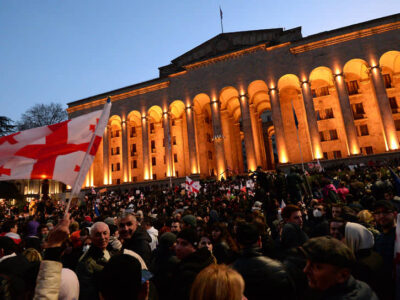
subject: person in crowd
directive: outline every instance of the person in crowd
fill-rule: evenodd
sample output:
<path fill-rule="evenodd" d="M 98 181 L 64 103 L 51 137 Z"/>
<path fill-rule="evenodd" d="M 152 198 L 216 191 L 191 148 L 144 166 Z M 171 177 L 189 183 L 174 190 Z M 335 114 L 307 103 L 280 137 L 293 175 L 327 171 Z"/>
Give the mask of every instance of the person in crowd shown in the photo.
<path fill-rule="evenodd" d="M 213 245 L 211 239 L 206 235 L 202 235 L 199 242 L 199 248 L 207 248 L 212 254 L 213 252 Z"/>
<path fill-rule="evenodd" d="M 297 203 L 297 202 L 302 200 L 302 193 L 301 188 L 303 181 L 301 177 L 296 168 L 297 167 L 290 167 L 290 172 L 287 176 L 287 189 L 290 199 L 291 203 Z"/>
<path fill-rule="evenodd" d="M 307 235 L 302 229 L 303 225 L 303 217 L 301 212 L 301 208 L 295 205 L 288 205 L 282 209 L 281 215 L 285 224 L 283 226 L 280 238 L 280 247 L 283 251 L 282 254 L 292 248 L 300 246 L 309 239 Z"/>
<path fill-rule="evenodd" d="M 376 223 L 375 219 L 373 215 L 370 211 L 365 209 L 365 210 L 360 211 L 357 215 L 358 221 L 361 225 L 365 226 L 374 236 L 374 240 L 380 233 L 379 230 L 376 229 Z"/>
<path fill-rule="evenodd" d="M 98 289 L 96 279 L 96 277 L 104 267 L 109 259 L 111 258 L 110 253 L 106 250 L 109 242 L 110 232 L 107 224 L 103 222 L 97 222 L 92 225 L 90 233 L 92 244 L 88 250 L 80 259 L 76 271 L 80 284 L 80 299 L 99 299 L 98 294 Z"/>
<path fill-rule="evenodd" d="M 175 220 L 174 220 L 171 225 L 171 232 L 177 235 L 181 230 L 181 223 L 179 221 Z"/>
<path fill-rule="evenodd" d="M 374 236 L 367 228 L 362 225 L 357 223 L 347 222 L 345 226 L 345 243 L 353 252 L 356 258 L 356 262 L 353 268 L 353 276 L 357 279 L 367 283 L 381 298 L 383 295 L 382 290 L 383 261 L 381 256 L 373 250 L 374 242 Z"/>
<path fill-rule="evenodd" d="M 333 203 L 331 206 L 331 215 L 333 219 L 338 218 L 342 218 L 343 216 L 343 205 L 339 203 Z"/>
<path fill-rule="evenodd" d="M 118 222 L 119 235 L 123 242 L 123 248 L 131 250 L 140 255 L 148 266 L 151 264 L 151 251 L 150 244 L 152 240 L 146 230 L 139 226 L 137 220 L 135 216 L 131 214 L 127 214 L 122 216 L 121 216 Z"/>
<path fill-rule="evenodd" d="M 385 284 L 383 288 L 385 292 L 385 299 L 391 299 L 394 295 L 394 289 L 395 285 L 394 280 L 394 266 L 393 262 L 394 254 L 394 247 L 396 235 L 396 228 L 395 219 L 397 214 L 396 209 L 393 204 L 386 200 L 381 200 L 376 203 L 374 210 L 374 215 L 377 225 L 381 232 L 375 239 L 375 251 L 382 257 L 383 261 L 383 274 L 384 274 L 382 279 Z"/>
<path fill-rule="evenodd" d="M 327 235 L 329 234 L 329 223 L 326 217 L 326 205 L 323 203 L 316 203 L 313 208 L 312 211 L 312 216 L 309 216 L 309 225 L 308 223 L 310 230 L 310 237 L 315 237 Z"/>
<path fill-rule="evenodd" d="M 345 237 L 345 228 L 346 222 L 344 219 L 340 218 L 333 218 L 335 219 L 331 219 L 329 223 L 330 233 L 329 233 L 331 237 L 338 239 L 336 240 L 342 241 Z"/>
<path fill-rule="evenodd" d="M 177 266 L 173 275 L 174 281 L 172 282 L 172 286 L 169 293 L 169 299 L 179 299 L 177 300 L 189 299 L 191 286 L 196 277 L 199 272 L 209 265 L 215 263 L 213 256 L 206 248 L 197 249 L 198 243 L 198 237 L 196 231 L 191 228 L 185 228 L 177 235 L 175 250 L 176 256 L 180 261 Z"/>
<path fill-rule="evenodd" d="M 157 246 L 158 244 L 158 234 L 159 234 L 158 230 L 154 228 L 153 223 L 154 222 L 152 218 L 148 216 L 144 218 L 143 225 L 144 228 L 147 232 L 151 238 L 150 247 L 152 252 Z"/>
<path fill-rule="evenodd" d="M 242 277 L 239 273 L 225 265 L 210 265 L 204 269 L 197 275 L 190 292 L 190 300 L 201 300 L 205 299 L 226 300 L 244 300 L 244 289 L 245 285 Z"/>
<path fill-rule="evenodd" d="M 236 245 L 229 233 L 227 228 L 224 223 L 215 223 L 212 227 L 211 234 L 213 245 L 213 254 L 216 258 L 218 263 L 219 264 L 223 263 L 228 264 L 232 262 L 237 251 L 238 250 Z"/>
<path fill-rule="evenodd" d="M 18 225 L 17 221 L 13 220 L 8 220 L 3 226 L 3 231 L 0 235 L 1 236 L 6 236 L 12 239 L 14 242 L 17 245 L 21 243 L 21 237 L 18 233 Z"/>
<path fill-rule="evenodd" d="M 168 299 L 171 282 L 173 281 L 173 274 L 179 262 L 179 260 L 175 255 L 176 235 L 170 232 L 166 232 L 160 236 L 159 243 L 157 247 L 153 253 L 153 258 L 152 263 L 150 269 L 154 276 L 152 280 L 156 286 L 160 300 L 164 299 Z"/>
<path fill-rule="evenodd" d="M 400 197 L 396 195 L 394 195 L 393 188 L 387 188 L 385 192 L 384 193 L 384 198 L 385 200 L 390 202 L 396 209 L 396 211 L 400 211 Z"/>
<path fill-rule="evenodd" d="M 291 280 L 282 263 L 271 259 L 262 255 L 261 248 L 261 237 L 255 224 L 247 223 L 241 223 L 237 229 L 237 241 L 240 247 L 241 253 L 237 260 L 233 263 L 232 267 L 243 277 L 245 284 L 245 288 L 244 295 L 250 300 L 265 299 L 267 294 L 269 299 L 295 299 L 295 288 Z"/>
<path fill-rule="evenodd" d="M 112 257 L 99 274 L 99 279 L 98 288 L 101 299 L 108 300 L 128 299 L 133 300 L 147 300 L 149 293 L 149 282 L 146 280 L 142 283 L 142 271 L 140 262 L 135 258 L 130 255 L 120 254 Z"/>
<path fill-rule="evenodd" d="M 332 237 L 316 237 L 307 241 L 301 248 L 307 258 L 306 265 L 304 271 L 307 277 L 309 287 L 319 293 L 319 299 L 333 300 L 337 299 L 378 300 L 377 296 L 367 284 L 361 281 L 356 280 L 351 274 L 351 270 L 355 263 L 355 258 L 353 252 L 343 243 Z"/>
<path fill-rule="evenodd" d="M 341 202 L 345 201 L 347 193 L 348 194 L 349 194 L 349 190 L 346 186 L 346 183 L 343 181 L 342 180 L 339 184 L 339 186 L 336 190 L 337 193 Z"/>
<path fill-rule="evenodd" d="M 185 215 L 182 219 L 182 229 L 189 228 L 196 229 L 197 221 L 195 216 L 191 214 L 187 214 L 189 215 Z"/>

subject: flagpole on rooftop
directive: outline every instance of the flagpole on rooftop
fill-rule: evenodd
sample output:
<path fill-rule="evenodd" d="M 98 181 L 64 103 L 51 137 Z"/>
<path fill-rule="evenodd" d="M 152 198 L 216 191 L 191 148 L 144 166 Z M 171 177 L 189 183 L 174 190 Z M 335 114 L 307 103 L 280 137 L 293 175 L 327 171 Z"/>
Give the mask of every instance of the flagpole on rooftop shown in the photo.
<path fill-rule="evenodd" d="M 219 7 L 220 15 L 221 29 L 222 34 L 224 32 L 223 29 L 223 13 L 220 5 Z"/>

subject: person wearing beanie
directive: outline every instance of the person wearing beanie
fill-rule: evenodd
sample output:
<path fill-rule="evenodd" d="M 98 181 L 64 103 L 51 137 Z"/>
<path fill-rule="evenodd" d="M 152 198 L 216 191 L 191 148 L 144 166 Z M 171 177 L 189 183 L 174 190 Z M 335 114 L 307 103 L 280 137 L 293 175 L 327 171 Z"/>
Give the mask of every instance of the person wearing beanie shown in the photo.
<path fill-rule="evenodd" d="M 196 228 L 197 222 L 197 221 L 194 215 L 188 214 L 190 215 L 185 215 L 182 219 L 182 229 L 187 228 L 192 228 L 192 229 Z"/>
<path fill-rule="evenodd" d="M 351 275 L 351 271 L 354 266 L 356 261 L 352 250 L 343 243 L 336 239 L 328 236 L 309 239 L 300 249 L 307 259 L 306 265 L 303 271 L 307 275 L 308 284 L 311 289 L 321 293 L 321 299 L 354 299 L 365 300 L 369 299 L 374 300 L 378 299 L 376 295 L 366 283 L 357 280 Z"/>
<path fill-rule="evenodd" d="M 175 252 L 177 257 L 180 261 L 172 277 L 174 279 L 168 294 L 170 299 L 189 299 L 190 289 L 192 284 L 198 273 L 210 264 L 214 263 L 214 259 L 210 251 L 206 248 L 197 249 L 198 241 L 198 237 L 196 231 L 191 228 L 186 228 L 178 233 L 176 241 Z"/>

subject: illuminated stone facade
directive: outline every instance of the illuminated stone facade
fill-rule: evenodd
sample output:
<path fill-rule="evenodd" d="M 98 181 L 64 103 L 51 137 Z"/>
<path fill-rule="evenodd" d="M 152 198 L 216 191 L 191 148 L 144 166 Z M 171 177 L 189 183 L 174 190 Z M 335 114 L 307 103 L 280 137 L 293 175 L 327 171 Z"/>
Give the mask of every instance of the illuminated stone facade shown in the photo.
<path fill-rule="evenodd" d="M 70 103 L 68 111 L 71 118 L 101 108 L 107 97 L 111 97 L 113 104 L 110 120 L 104 135 L 103 144 L 87 177 L 86 186 L 95 186 L 152 180 L 196 174 L 205 177 L 214 175 L 219 177 L 226 172 L 241 173 L 246 169 L 253 170 L 259 165 L 269 170 L 277 164 L 301 163 L 301 152 L 305 162 L 387 152 L 399 149 L 400 119 L 400 14 L 390 16 L 302 38 L 300 27 L 289 30 L 273 29 L 221 34 L 173 60 L 170 65 L 161 67 L 159 78 Z M 293 108 L 298 120 L 298 130 L 295 124 Z M 299 152 L 298 139 L 302 148 Z"/>

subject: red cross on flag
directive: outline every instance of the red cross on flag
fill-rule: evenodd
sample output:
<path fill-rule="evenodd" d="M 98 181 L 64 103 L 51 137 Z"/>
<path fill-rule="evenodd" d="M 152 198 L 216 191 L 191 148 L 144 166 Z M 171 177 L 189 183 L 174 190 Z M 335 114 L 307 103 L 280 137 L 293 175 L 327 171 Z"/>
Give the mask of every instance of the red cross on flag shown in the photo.
<path fill-rule="evenodd" d="M 201 186 L 199 181 L 194 181 L 187 176 L 186 175 L 185 188 L 189 193 L 199 193 Z"/>
<path fill-rule="evenodd" d="M 111 106 L 111 102 L 107 102 L 103 110 L 99 110 L 59 123 L 51 125 L 18 132 L 8 136 L 0 137 L 0 180 L 29 179 L 52 179 L 57 180 L 74 187 L 79 185 L 79 191 L 96 153 L 101 141 L 104 130 L 107 124 Z"/>

